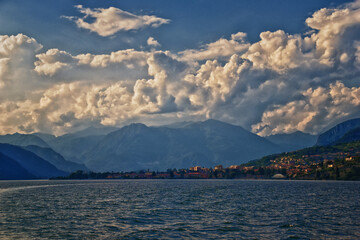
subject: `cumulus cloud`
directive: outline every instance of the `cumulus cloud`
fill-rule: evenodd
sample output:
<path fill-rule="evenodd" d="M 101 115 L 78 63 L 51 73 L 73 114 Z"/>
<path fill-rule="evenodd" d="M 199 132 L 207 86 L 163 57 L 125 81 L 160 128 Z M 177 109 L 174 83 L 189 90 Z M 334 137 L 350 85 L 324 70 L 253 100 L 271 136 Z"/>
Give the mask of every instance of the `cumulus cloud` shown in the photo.
<path fill-rule="evenodd" d="M 280 133 L 290 133 L 298 130 L 313 133 L 317 133 L 327 127 L 328 127 L 329 123 L 335 123 L 345 118 L 359 117 L 360 97 L 360 87 L 354 87 L 350 88 L 345 86 L 342 82 L 338 81 L 335 83 L 330 84 L 327 88 L 321 87 L 308 89 L 302 93 L 303 98 L 300 100 L 290 102 L 282 106 L 274 106 L 274 109 L 264 112 L 261 123 L 252 126 L 253 130 L 261 135 L 266 135 Z"/>
<path fill-rule="evenodd" d="M 341 9 L 328 9 L 324 8 L 314 13 L 312 17 L 306 19 L 306 22 L 309 27 L 318 31 L 319 32 L 311 34 L 311 40 L 316 44 L 316 53 L 321 63 L 332 66 L 334 64 L 342 57 L 343 62 L 347 60 L 351 54 L 353 41 L 352 37 L 358 37 L 360 35 L 344 37 L 349 30 L 356 34 L 356 29 L 350 29 L 354 27 L 359 29 L 360 15 L 360 10 L 358 2 L 348 5 L 347 8 Z"/>
<path fill-rule="evenodd" d="M 72 16 L 66 16 L 66 18 L 75 22 L 79 28 L 84 28 L 96 33 L 101 36 L 105 37 L 113 35 L 120 31 L 124 31 L 135 30 L 146 27 L 152 27 L 156 28 L 163 24 L 168 24 L 170 20 L 162 18 L 156 16 L 144 15 L 136 15 L 120 9 L 114 7 L 104 8 L 95 8 L 97 9 L 84 8 L 81 4 L 74 7 L 76 7 L 81 13 L 85 15 L 84 17 L 80 18 Z M 89 21 L 90 18 L 96 19 L 93 21 Z"/>
<path fill-rule="evenodd" d="M 116 64 L 123 63 L 129 67 L 127 68 L 134 68 L 134 65 L 142 66 L 146 65 L 146 60 L 149 55 L 147 52 L 137 51 L 133 49 L 129 49 L 125 50 L 122 50 L 110 53 L 110 54 L 95 55 L 91 54 L 81 54 L 74 57 L 78 60 L 78 65 L 89 65 L 92 67 L 103 67 L 101 68 L 107 67 L 111 64 Z"/>
<path fill-rule="evenodd" d="M 152 37 L 149 37 L 147 40 L 147 44 L 150 46 L 156 47 L 161 46 L 159 42 Z"/>
<path fill-rule="evenodd" d="M 68 81 L 68 82 L 81 80 L 88 81 L 103 81 L 135 80 L 138 78 L 147 76 L 147 60 L 150 55 L 150 52 L 138 51 L 131 49 L 121 50 L 113 52 L 109 54 L 80 54 L 74 56 L 64 51 L 60 51 L 59 49 L 51 49 L 46 52 L 36 55 L 37 59 L 34 70 L 40 76 L 50 77 L 52 81 Z"/>
<path fill-rule="evenodd" d="M 234 54 L 245 52 L 249 48 L 250 44 L 246 42 L 246 33 L 239 32 L 231 35 L 231 39 L 229 40 L 222 38 L 212 43 L 206 44 L 202 49 L 198 50 L 194 49 L 190 49 L 180 52 L 184 59 L 191 60 L 205 60 L 212 59 L 220 57 L 228 57 Z"/>
<path fill-rule="evenodd" d="M 42 45 L 38 43 L 35 39 L 22 34 L 19 34 L 15 36 L 8 36 L 6 35 L 0 36 L 0 88 L 1 88 L 17 79 L 21 80 L 19 75 L 22 75 L 23 70 L 28 68 L 32 61 L 36 52 L 42 48 Z M 17 75 L 17 77 L 14 76 Z"/>
<path fill-rule="evenodd" d="M 176 84 L 176 80 L 182 78 L 182 75 L 186 73 L 186 63 L 180 62 L 169 55 L 165 52 L 154 52 L 152 53 L 146 53 L 147 58 L 145 63 L 148 68 L 148 78 L 135 80 L 131 82 L 122 81 L 112 82 L 107 81 L 92 83 L 88 81 L 79 81 L 68 83 L 58 83 L 49 88 L 44 91 L 34 92 L 28 100 L 24 101 L 8 100 L 0 104 L 0 112 L 5 114 L 0 122 L 2 133 L 18 131 L 25 132 L 40 131 L 60 134 L 78 127 L 79 124 L 84 124 L 121 125 L 134 119 L 140 117 L 145 117 L 150 114 L 164 114 L 168 113 L 176 115 L 177 105 L 175 102 L 177 92 L 172 84 Z M 53 50 L 40 57 L 42 60 L 51 63 L 55 63 L 61 58 L 67 62 L 72 62 L 75 57 L 69 58 L 69 55 Z M 91 64 L 90 60 L 81 64 Z M 95 68 L 104 67 L 100 65 L 94 65 Z M 54 60 L 53 56 L 60 57 Z M 115 62 L 120 59 L 114 58 Z M 169 77 L 173 80 L 169 82 Z"/>
<path fill-rule="evenodd" d="M 64 51 L 61 51 L 57 49 L 51 49 L 46 52 L 47 53 L 42 53 L 35 56 L 39 59 L 39 60 L 34 63 L 35 64 L 35 68 L 34 70 L 38 73 L 43 75 L 52 76 L 59 70 L 70 66 L 70 64 L 75 61 L 74 60 L 72 56 L 68 53 Z"/>
<path fill-rule="evenodd" d="M 75 55 L 58 49 L 52 49 L 39 53 L 40 44 L 33 39 L 23 35 L 13 36 L 2 36 L 0 43 L 0 79 L 2 83 L 0 110 L 2 117 L 0 121 L 0 129 L 3 133 L 19 131 L 24 132 L 40 131 L 60 134 L 80 127 L 96 124 L 121 126 L 133 121 L 149 123 L 178 121 L 179 118 L 200 120 L 207 118 L 214 118 L 240 125 L 261 135 L 267 135 L 279 133 L 290 133 L 298 130 L 311 133 L 318 133 L 330 125 L 349 118 L 359 117 L 360 93 L 359 83 L 360 70 L 359 1 L 339 8 L 319 10 L 305 21 L 310 30 L 308 34 L 288 34 L 282 30 L 261 32 L 259 42 L 250 43 L 246 39 L 246 34 L 241 32 L 205 45 L 198 49 L 190 49 L 177 53 L 166 51 L 141 51 L 130 49 L 116 51 L 106 54 L 95 54 L 87 53 Z M 27 83 L 35 81 L 44 83 L 27 92 L 27 96 L 22 98 L 15 94 L 15 87 L 9 88 L 9 82 Z M 105 9 L 87 9 L 79 7 L 84 14 L 93 17 L 94 12 L 101 15 Z M 12 71 L 14 66 L 20 66 L 22 74 Z M 156 46 L 155 39 L 149 38 L 149 45 Z"/>
<path fill-rule="evenodd" d="M 6 77 L 8 73 L 9 65 L 9 63 L 10 59 L 8 58 L 1 58 L 0 61 L 0 88 L 4 87 L 5 83 L 8 79 Z"/>
<path fill-rule="evenodd" d="M 355 63 L 354 63 L 357 68 L 360 69 L 360 41 L 355 41 L 354 46 L 355 50 L 356 48 L 355 55 Z"/>
<path fill-rule="evenodd" d="M 274 32 L 267 31 L 260 34 L 261 41 L 251 45 L 246 53 L 244 53 L 242 57 L 248 59 L 253 63 L 255 68 L 265 69 L 265 68 L 277 71 L 278 72 L 284 72 L 290 69 L 301 67 L 312 67 L 315 63 L 317 66 L 317 61 L 312 52 L 308 52 L 311 48 L 313 44 L 309 38 L 304 39 L 299 35 L 294 35 L 286 34 L 283 30 L 279 30 Z"/>

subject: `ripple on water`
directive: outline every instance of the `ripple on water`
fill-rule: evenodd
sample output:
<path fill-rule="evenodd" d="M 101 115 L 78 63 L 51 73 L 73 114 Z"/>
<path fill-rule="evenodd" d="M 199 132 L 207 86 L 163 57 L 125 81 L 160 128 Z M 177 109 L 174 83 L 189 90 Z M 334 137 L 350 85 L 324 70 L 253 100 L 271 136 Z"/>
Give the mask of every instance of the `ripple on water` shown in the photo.
<path fill-rule="evenodd" d="M 360 196 L 360 183 L 356 182 L 251 181 L 201 180 L 120 180 L 118 181 L 32 181 L 0 182 L 0 239 L 8 238 L 13 239 L 122 239 L 155 239 L 180 238 L 203 239 L 348 239 L 360 239 L 360 204 L 358 200 Z"/>

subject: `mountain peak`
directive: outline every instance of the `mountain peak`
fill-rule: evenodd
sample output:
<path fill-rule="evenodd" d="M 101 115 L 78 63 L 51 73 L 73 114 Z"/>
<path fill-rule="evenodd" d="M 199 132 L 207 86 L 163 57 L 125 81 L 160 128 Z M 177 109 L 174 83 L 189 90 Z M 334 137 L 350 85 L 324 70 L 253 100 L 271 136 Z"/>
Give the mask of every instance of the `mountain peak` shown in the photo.
<path fill-rule="evenodd" d="M 168 168 L 185 168 L 195 165 L 200 165 L 209 167 L 218 164 L 228 165 L 239 164 L 254 159 L 258 158 L 269 153 L 279 152 L 280 148 L 267 140 L 240 127 L 212 119 L 201 122 L 181 123 L 177 124 L 173 127 L 164 126 L 150 127 L 140 123 L 136 123 L 128 125 L 106 136 L 90 151 L 84 155 L 85 163 L 90 169 L 95 169 L 103 171 L 129 171 L 143 169 L 153 169 L 164 170 Z"/>
<path fill-rule="evenodd" d="M 43 140 L 39 137 L 35 135 L 31 134 L 27 134 L 13 133 L 15 134 L 0 135 L 0 143 L 6 143 L 14 145 L 22 146 L 35 145 L 42 147 L 49 147 L 49 145 Z"/>
<path fill-rule="evenodd" d="M 145 124 L 141 123 L 130 123 L 132 124 L 128 125 L 128 127 L 136 128 L 147 127 Z"/>
<path fill-rule="evenodd" d="M 265 138 L 274 143 L 280 146 L 282 146 L 285 151 L 291 151 L 300 149 L 313 146 L 316 142 L 318 136 L 309 134 L 300 131 L 296 131 L 292 133 L 284 133 L 272 135 L 265 137 Z"/>
<path fill-rule="evenodd" d="M 208 124 L 220 124 L 224 125 L 225 124 L 229 124 L 218 120 L 212 119 L 206 119 L 208 120 L 203 121 L 203 123 Z"/>
<path fill-rule="evenodd" d="M 118 130 L 118 128 L 112 127 L 102 126 L 104 127 L 97 127 L 91 126 L 82 130 L 72 133 L 70 133 L 60 136 L 60 138 L 75 138 L 91 136 L 104 136 L 114 131 Z"/>
<path fill-rule="evenodd" d="M 334 143 L 341 138 L 348 132 L 356 128 L 360 128 L 360 118 L 355 118 L 357 119 L 351 119 L 343 122 L 337 125 L 325 132 L 319 135 L 316 145 L 324 146 L 333 144 Z"/>
<path fill-rule="evenodd" d="M 107 136 L 116 136 L 120 134 L 129 134 L 131 135 L 138 134 L 144 130 L 147 129 L 149 129 L 149 127 L 144 124 L 140 123 L 132 123 L 130 124 L 125 126 L 116 131 L 114 131 L 108 134 Z"/>
<path fill-rule="evenodd" d="M 131 124 L 126 126 L 122 129 L 133 131 L 138 131 L 140 130 L 150 128 L 144 124 L 140 123 L 133 123 Z"/>

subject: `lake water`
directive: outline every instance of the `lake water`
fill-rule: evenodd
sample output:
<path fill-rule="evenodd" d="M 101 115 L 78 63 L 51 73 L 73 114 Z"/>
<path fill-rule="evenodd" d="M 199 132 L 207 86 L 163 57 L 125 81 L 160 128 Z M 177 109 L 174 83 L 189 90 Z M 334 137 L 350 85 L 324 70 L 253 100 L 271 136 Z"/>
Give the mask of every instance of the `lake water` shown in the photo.
<path fill-rule="evenodd" d="M 180 239 L 360 239 L 360 182 L 284 181 L 199 180 L 104 180 L 100 181 L 0 181 L 0 239 L 171 239 L 175 238 Z"/>

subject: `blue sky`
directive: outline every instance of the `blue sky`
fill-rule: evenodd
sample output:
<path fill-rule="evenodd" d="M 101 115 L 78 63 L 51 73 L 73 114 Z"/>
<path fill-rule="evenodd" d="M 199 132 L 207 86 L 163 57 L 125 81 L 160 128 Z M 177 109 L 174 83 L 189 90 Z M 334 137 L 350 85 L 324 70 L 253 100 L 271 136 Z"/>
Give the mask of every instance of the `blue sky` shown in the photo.
<path fill-rule="evenodd" d="M 192 48 L 196 48 L 204 44 L 215 41 L 222 37 L 227 37 L 236 32 L 246 32 L 251 43 L 259 40 L 259 34 L 264 31 L 274 31 L 281 29 L 292 34 L 305 32 L 309 30 L 303 21 L 315 11 L 325 7 L 338 6 L 348 1 L 307 0 L 299 2 L 292 0 L 276 0 L 272 1 L 262 0 L 214 0 L 210 1 L 204 0 L 195 1 L 191 0 L 173 1 L 164 0 L 108 1 L 99 1 L 95 0 L 85 1 L 62 0 L 58 1 L 34 0 L 2 0 L 0 4 L 0 20 L 2 24 L 1 33 L 9 35 L 21 33 L 34 37 L 47 48 L 59 48 L 74 53 L 80 53 L 84 52 L 97 53 L 111 52 L 115 49 L 138 48 L 145 45 L 146 39 L 150 36 L 154 36 L 162 45 L 162 49 L 176 51 Z M 109 38 L 105 38 L 84 30 L 80 30 L 73 24 L 60 16 L 78 16 L 82 15 L 73 7 L 79 4 L 89 8 L 105 8 L 112 6 L 139 15 L 154 15 L 171 20 L 171 23 L 155 29 L 145 29 L 127 32 L 120 32 Z"/>
<path fill-rule="evenodd" d="M 360 1 L 288 0 L 211 0 L 184 0 L 180 1 L 158 0 L 125 1 L 71 0 L 0 0 L 0 114 L 0 134 L 19 132 L 25 133 L 40 132 L 59 134 L 83 129 L 90 126 L 122 126 L 134 122 L 157 125 L 181 121 L 197 121 L 213 118 L 242 126 L 248 130 L 263 136 L 298 131 L 316 134 L 339 122 L 360 116 Z"/>

